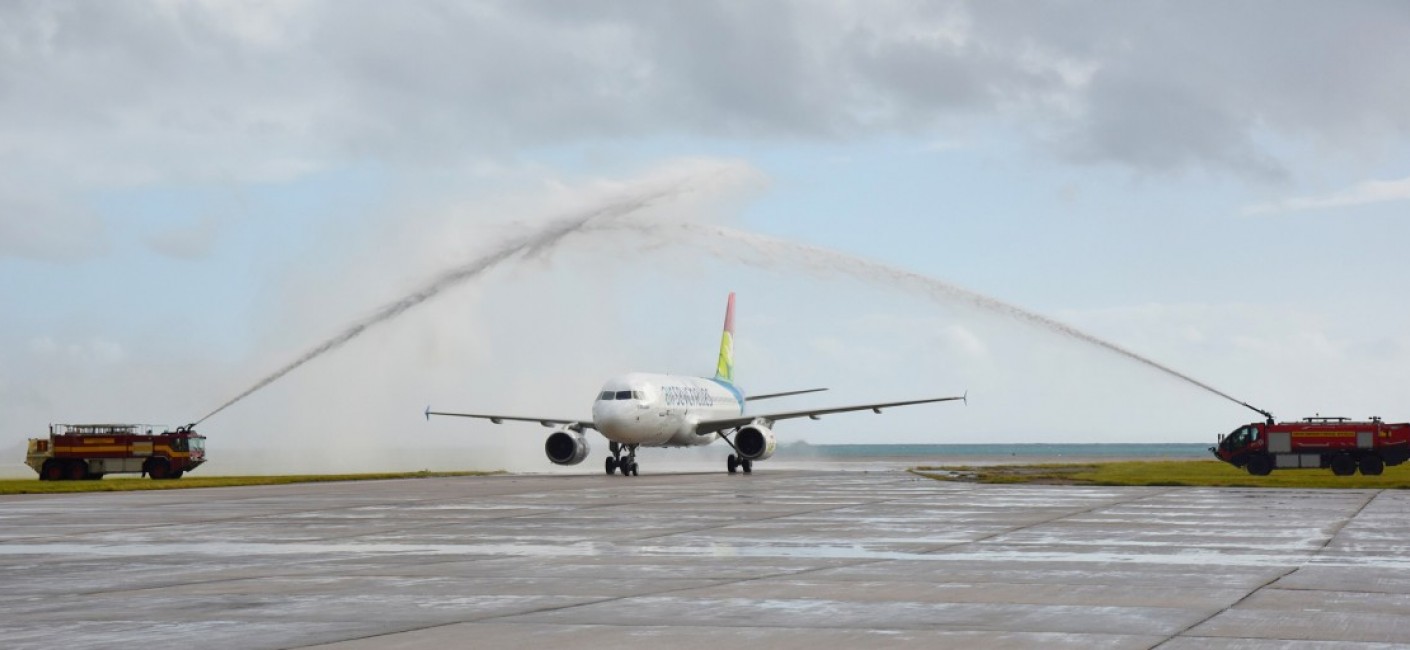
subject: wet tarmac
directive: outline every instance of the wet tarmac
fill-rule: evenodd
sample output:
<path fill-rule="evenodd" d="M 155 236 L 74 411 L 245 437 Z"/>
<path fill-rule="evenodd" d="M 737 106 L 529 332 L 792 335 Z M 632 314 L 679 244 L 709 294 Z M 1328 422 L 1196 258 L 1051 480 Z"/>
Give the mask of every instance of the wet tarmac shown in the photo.
<path fill-rule="evenodd" d="M 1410 629 L 1410 492 L 1368 491 L 992 486 L 938 482 L 898 472 L 761 471 L 751 476 L 710 474 L 453 478 L 132 493 L 0 497 L 0 648 L 259 648 L 622 647 L 720 648 L 983 647 L 1082 648 L 1250 648 L 1405 647 Z"/>

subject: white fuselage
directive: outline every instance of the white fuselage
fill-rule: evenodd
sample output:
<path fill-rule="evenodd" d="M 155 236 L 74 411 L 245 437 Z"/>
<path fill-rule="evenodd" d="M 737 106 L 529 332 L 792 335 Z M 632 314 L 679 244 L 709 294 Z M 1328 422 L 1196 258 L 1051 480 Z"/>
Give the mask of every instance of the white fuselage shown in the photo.
<path fill-rule="evenodd" d="M 699 377 L 634 373 L 612 378 L 603 385 L 594 403 L 592 412 L 594 425 L 606 438 L 617 443 L 660 447 L 693 446 L 709 444 L 718 438 L 718 434 L 700 435 L 696 434 L 696 424 L 703 420 L 742 416 L 745 399 L 741 392 L 730 383 Z"/>

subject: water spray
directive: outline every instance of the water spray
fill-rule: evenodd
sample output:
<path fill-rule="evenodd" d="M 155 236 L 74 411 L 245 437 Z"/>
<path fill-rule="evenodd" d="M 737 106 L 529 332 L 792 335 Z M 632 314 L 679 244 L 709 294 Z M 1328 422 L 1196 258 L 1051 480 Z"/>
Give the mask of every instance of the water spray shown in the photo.
<path fill-rule="evenodd" d="M 257 382 L 190 425 L 194 427 L 307 363 L 346 344 L 372 328 L 395 318 L 448 289 L 468 281 L 512 258 L 540 255 L 561 243 L 565 238 L 586 228 L 594 223 L 632 214 L 660 201 L 683 194 L 687 190 L 686 183 L 677 183 L 666 187 L 619 197 L 608 203 L 556 221 L 536 232 L 514 239 L 475 259 L 441 273 L 415 291 L 376 310 Z"/>
<path fill-rule="evenodd" d="M 864 281 L 898 287 L 922 294 L 941 302 L 960 302 L 1057 333 L 1098 347 L 1183 381 L 1262 415 L 1271 422 L 1274 418 L 1270 412 L 1255 407 L 1207 384 L 1132 351 L 1066 324 L 1006 302 L 938 279 L 840 252 L 800 243 L 708 224 L 650 222 L 638 219 L 628 219 L 595 225 L 593 229 L 623 229 L 660 240 L 675 241 L 688 245 L 717 244 L 709 249 L 712 254 L 746 264 L 765 266 L 771 261 L 783 259 L 805 269 L 820 273 L 842 273 Z"/>
<path fill-rule="evenodd" d="M 877 282 L 921 293 L 937 301 L 963 303 L 1024 322 L 1096 346 L 1180 380 L 1263 415 L 1271 424 L 1274 415 L 1169 367 L 1069 325 L 1000 300 L 934 278 L 833 250 L 718 226 L 694 223 L 662 223 L 627 217 L 655 203 L 684 193 L 687 187 L 682 183 L 662 189 L 637 193 L 560 220 L 532 234 L 516 238 L 475 259 L 441 273 L 409 295 L 381 307 L 264 378 L 188 426 L 192 428 L 307 363 L 350 342 L 369 329 L 393 319 L 446 290 L 470 280 L 511 259 L 544 254 L 573 234 L 590 231 L 624 231 L 662 241 L 689 244 L 714 243 L 713 255 L 760 267 L 775 259 L 786 258 L 799 267 L 821 273 L 841 273 L 868 282 Z M 758 254 L 748 254 L 740 249 L 741 244 Z"/>

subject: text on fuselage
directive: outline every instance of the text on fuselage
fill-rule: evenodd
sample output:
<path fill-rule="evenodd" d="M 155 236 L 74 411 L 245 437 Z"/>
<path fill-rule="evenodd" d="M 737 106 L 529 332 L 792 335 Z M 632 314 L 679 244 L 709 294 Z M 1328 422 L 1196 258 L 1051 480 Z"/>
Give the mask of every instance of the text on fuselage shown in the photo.
<path fill-rule="evenodd" d="M 665 404 L 669 406 L 714 406 L 713 398 L 706 388 L 690 387 L 664 386 L 663 393 Z"/>

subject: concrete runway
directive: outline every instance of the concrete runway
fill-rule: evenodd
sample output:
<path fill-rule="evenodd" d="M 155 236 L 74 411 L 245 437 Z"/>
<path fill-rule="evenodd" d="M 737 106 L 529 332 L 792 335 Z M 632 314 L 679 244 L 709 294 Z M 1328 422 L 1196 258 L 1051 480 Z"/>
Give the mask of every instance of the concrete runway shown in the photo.
<path fill-rule="evenodd" d="M 1368 491 L 988 486 L 937 482 L 896 473 L 761 471 L 752 476 L 709 474 L 455 478 L 134 493 L 0 497 L 0 648 L 290 648 L 575 647 L 770 648 L 888 647 L 1217 648 L 1406 647 L 1410 634 L 1410 492 Z"/>

